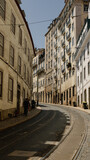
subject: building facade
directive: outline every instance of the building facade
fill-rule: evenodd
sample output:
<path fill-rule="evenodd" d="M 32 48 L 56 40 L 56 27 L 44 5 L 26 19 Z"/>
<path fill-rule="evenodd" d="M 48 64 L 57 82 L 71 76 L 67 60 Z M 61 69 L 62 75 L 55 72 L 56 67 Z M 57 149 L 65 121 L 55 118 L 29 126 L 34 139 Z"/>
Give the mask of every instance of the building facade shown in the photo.
<path fill-rule="evenodd" d="M 76 74 L 77 90 L 77 105 L 81 107 L 83 106 L 83 102 L 87 102 L 89 110 L 90 108 L 90 19 L 87 19 L 82 30 L 78 40 L 77 43 L 77 49 L 75 57 L 76 63 L 76 68 L 77 72 Z"/>
<path fill-rule="evenodd" d="M 14 115 L 16 109 L 18 113 L 19 113 L 23 111 L 23 102 L 24 98 L 28 97 L 28 98 L 32 96 L 32 59 L 34 55 L 34 47 L 32 37 L 27 23 L 25 17 L 24 11 L 21 10 L 20 5 L 20 0 L 4 0 L 0 2 L 0 119 L 4 119 L 8 117 L 9 114 Z"/>
<path fill-rule="evenodd" d="M 44 92 L 45 84 L 45 49 L 41 48 L 42 49 L 37 49 L 35 53 L 36 53 L 36 55 L 33 59 L 33 99 L 37 102 L 44 102 L 45 100 Z"/>
<path fill-rule="evenodd" d="M 67 0 L 66 2 L 65 0 L 65 5 L 59 16 L 50 24 L 49 29 L 45 36 L 45 43 L 46 55 L 45 60 L 46 80 L 46 86 L 45 88 L 47 97 L 50 97 L 49 94 L 52 93 L 51 96 L 52 101 L 49 102 L 58 103 L 72 105 L 75 101 L 76 103 L 76 76 L 74 68 L 75 62 L 74 57 L 76 49 L 76 43 L 79 36 L 81 30 L 83 26 L 88 13 L 88 5 L 89 1 L 79 0 Z M 50 65 L 49 58 L 47 62 L 47 57 L 48 57 L 52 58 L 50 61 L 52 60 L 52 66 L 50 70 Z M 51 80 L 51 84 L 49 85 L 49 81 L 48 77 L 50 77 L 52 76 Z M 46 103 L 50 101 L 46 99 Z M 53 55 L 51 57 L 49 55 Z M 50 76 L 49 74 L 50 72 Z"/>

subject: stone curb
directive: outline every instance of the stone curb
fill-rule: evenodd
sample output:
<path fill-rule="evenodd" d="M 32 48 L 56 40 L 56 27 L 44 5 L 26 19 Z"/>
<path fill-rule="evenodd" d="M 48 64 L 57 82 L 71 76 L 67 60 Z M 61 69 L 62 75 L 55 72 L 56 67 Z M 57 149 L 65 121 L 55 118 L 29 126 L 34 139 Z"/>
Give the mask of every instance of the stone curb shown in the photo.
<path fill-rule="evenodd" d="M 20 124 L 30 119 L 31 119 L 36 116 L 41 112 L 41 107 L 36 107 L 33 111 L 32 109 L 30 114 L 29 112 L 29 115 L 26 117 L 22 115 L 20 118 L 22 118 L 17 120 L 20 120 L 11 124 L 6 125 L 8 126 L 2 127 L 0 129 L 0 131 L 2 131 L 9 128 L 17 125 L 18 124 Z M 18 118 L 17 116 L 16 118 Z M 1 123 L 3 123 L 2 121 Z"/>

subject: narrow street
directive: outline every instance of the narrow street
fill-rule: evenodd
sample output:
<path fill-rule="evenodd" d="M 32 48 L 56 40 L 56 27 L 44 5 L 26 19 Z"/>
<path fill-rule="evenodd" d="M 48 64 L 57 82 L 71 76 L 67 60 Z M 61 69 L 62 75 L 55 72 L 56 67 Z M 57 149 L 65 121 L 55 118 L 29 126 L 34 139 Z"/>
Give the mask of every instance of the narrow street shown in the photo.
<path fill-rule="evenodd" d="M 46 154 L 55 144 L 55 142 L 59 142 L 62 136 L 62 134 L 66 126 L 66 118 L 64 114 L 59 111 L 59 109 L 54 110 L 53 107 L 42 107 L 42 112 L 36 117 L 23 123 L 6 130 L 0 133 L 0 157 L 2 157 L 0 160 L 13 160 L 11 159 L 21 160 L 19 159 L 25 160 L 32 156 L 39 157 L 40 157 Z M 50 142 L 53 142 L 51 145 Z"/>
<path fill-rule="evenodd" d="M 73 160 L 77 156 L 79 160 L 85 160 L 86 150 L 88 151 L 86 140 L 86 134 L 89 141 L 89 136 L 87 130 L 87 126 L 90 119 L 89 115 L 73 107 L 54 105 L 46 105 L 45 103 L 45 106 L 41 106 L 42 110 L 40 114 L 32 119 L 27 121 L 23 123 L 0 132 L 0 160 L 30 160 L 45 160 L 43 159 L 52 160 Z M 80 148 L 80 152 L 78 154 L 77 150 L 78 152 Z M 88 153 L 88 157 L 90 158 L 89 155 Z"/>

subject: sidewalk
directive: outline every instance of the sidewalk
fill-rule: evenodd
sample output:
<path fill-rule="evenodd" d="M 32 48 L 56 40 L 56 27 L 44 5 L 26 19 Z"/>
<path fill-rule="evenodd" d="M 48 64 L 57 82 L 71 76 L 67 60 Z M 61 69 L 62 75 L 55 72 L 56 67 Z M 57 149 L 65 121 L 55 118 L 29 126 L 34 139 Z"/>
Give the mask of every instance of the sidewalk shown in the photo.
<path fill-rule="evenodd" d="M 68 105 L 57 104 L 51 103 L 40 103 L 40 105 L 44 105 L 42 104 L 46 105 L 44 104 L 48 105 L 47 104 L 59 106 L 63 106 L 72 108 L 80 110 L 89 114 L 90 114 L 90 109 L 85 109 L 80 107 L 76 107 Z"/>
<path fill-rule="evenodd" d="M 80 110 L 89 114 L 90 114 L 90 109 L 86 109 L 79 107 L 68 106 L 64 105 L 64 106 L 68 107 L 72 107 L 76 109 Z"/>
<path fill-rule="evenodd" d="M 34 117 L 40 113 L 41 112 L 41 108 L 40 107 L 36 107 L 36 108 L 29 111 L 27 116 L 23 115 L 17 116 L 19 117 L 14 117 L 7 119 L 3 121 L 0 121 L 0 131 L 4 130 L 5 129 L 16 125 L 28 120 Z"/>

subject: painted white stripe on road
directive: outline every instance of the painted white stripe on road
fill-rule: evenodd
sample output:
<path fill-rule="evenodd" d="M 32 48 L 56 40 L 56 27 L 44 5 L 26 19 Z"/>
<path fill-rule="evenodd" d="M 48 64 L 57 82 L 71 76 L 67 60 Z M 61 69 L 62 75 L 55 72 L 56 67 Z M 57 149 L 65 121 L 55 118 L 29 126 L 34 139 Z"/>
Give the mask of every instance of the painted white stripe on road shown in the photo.
<path fill-rule="evenodd" d="M 45 144 L 54 145 L 58 145 L 60 143 L 57 141 L 46 141 Z"/>
<path fill-rule="evenodd" d="M 26 160 L 41 160 L 42 157 L 33 157 L 28 159 Z"/>

